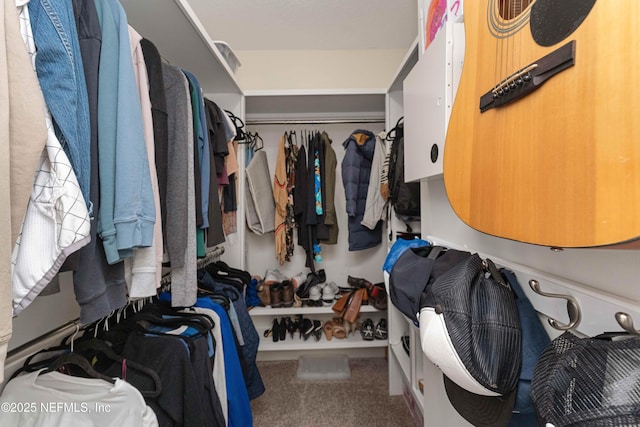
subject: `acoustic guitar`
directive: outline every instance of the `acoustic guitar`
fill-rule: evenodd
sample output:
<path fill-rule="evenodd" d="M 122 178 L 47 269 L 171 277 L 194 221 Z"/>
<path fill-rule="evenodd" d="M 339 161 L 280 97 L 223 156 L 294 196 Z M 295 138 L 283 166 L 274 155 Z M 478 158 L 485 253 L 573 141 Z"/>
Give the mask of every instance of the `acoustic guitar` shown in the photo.
<path fill-rule="evenodd" d="M 471 0 L 464 3 L 464 20 L 466 40 L 464 65 L 447 132 L 443 162 L 446 193 L 455 212 L 466 224 L 484 233 L 518 241 L 555 247 L 590 247 L 635 242 L 640 235 L 640 20 L 640 0 Z"/>

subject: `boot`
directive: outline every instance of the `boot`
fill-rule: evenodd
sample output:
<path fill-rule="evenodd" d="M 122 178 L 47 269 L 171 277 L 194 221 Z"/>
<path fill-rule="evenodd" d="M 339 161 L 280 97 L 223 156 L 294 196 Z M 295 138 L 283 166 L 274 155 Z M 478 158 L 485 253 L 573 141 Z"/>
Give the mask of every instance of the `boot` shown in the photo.
<path fill-rule="evenodd" d="M 278 308 L 282 306 L 282 287 L 281 283 L 275 283 L 270 286 L 269 285 L 270 295 L 270 300 L 271 304 L 270 304 L 272 308 Z"/>
<path fill-rule="evenodd" d="M 281 283 L 282 301 L 282 307 L 291 307 L 294 301 L 293 294 L 294 293 L 293 289 L 293 285 L 290 280 L 286 280 Z"/>

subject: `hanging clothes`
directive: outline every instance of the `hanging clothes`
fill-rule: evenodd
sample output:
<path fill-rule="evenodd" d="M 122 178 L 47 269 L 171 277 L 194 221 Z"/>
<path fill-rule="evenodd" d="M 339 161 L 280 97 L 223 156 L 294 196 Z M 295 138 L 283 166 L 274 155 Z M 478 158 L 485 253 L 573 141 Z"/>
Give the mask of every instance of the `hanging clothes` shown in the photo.
<path fill-rule="evenodd" d="M 369 183 L 365 205 L 365 210 L 361 224 L 369 229 L 374 230 L 378 224 L 384 217 L 384 207 L 386 202 L 381 193 L 381 175 L 385 160 L 386 149 L 383 138 L 378 135 L 376 138 L 374 154 L 372 161 Z"/>
<path fill-rule="evenodd" d="M 143 132 L 140 101 L 133 72 L 126 15 L 118 0 L 97 0 L 96 6 L 102 30 L 102 44 L 100 58 L 98 112 L 100 119 L 98 123 L 99 145 L 101 210 L 98 216 L 98 231 L 103 239 L 108 262 L 112 264 L 132 255 L 134 247 L 148 247 L 152 243 L 155 218 L 155 208 Z"/>
<path fill-rule="evenodd" d="M 228 410 L 228 427 L 238 427 L 249 426 L 253 423 L 251 407 L 248 393 L 242 370 L 241 363 L 238 351 L 233 351 L 236 347 L 233 328 L 230 323 L 229 317 L 225 309 L 220 305 L 208 297 L 199 297 L 194 306 L 213 310 L 217 313 L 220 319 L 219 327 L 221 328 L 222 334 L 223 345 L 225 349 L 223 353 L 226 379 Z M 172 299 L 172 295 L 168 293 L 163 293 L 159 295 L 159 299 L 166 301 Z"/>
<path fill-rule="evenodd" d="M 85 202 L 89 204 L 90 152 L 90 128 L 89 109 L 84 71 L 72 3 L 68 2 L 29 1 L 27 5 L 29 10 L 31 27 L 35 43 L 38 47 L 38 54 L 35 59 L 37 73 L 43 95 L 55 124 L 55 133 L 71 163 L 81 189 Z M 21 6 L 27 2 L 21 2 Z"/>
<path fill-rule="evenodd" d="M 38 166 L 43 149 L 47 140 L 47 131 L 45 125 L 45 104 L 41 90 L 19 30 L 19 19 L 15 2 L 5 1 L 2 6 L 0 21 L 0 48 L 5 54 L 0 62 L 0 75 L 4 78 L 0 82 L 0 99 L 4 100 L 0 105 L 0 173 L 2 177 L 2 198 L 5 202 L 0 209 L 0 223 L 2 227 L 0 234 L 2 238 L 0 268 L 0 368 L 4 365 L 8 344 L 12 334 L 12 309 L 11 254 L 21 227 L 33 186 L 33 175 Z M 0 381 L 4 381 L 4 369 L 0 369 Z"/>
<path fill-rule="evenodd" d="M 285 144 L 286 138 L 283 133 L 280 139 L 273 182 L 273 192 L 275 203 L 275 256 L 281 266 L 286 260 L 287 249 L 286 234 L 286 224 L 288 197 L 287 180 L 287 161 L 285 151 Z"/>
<path fill-rule="evenodd" d="M 343 143 L 346 152 L 342 162 L 342 178 L 345 191 L 346 203 L 346 210 L 348 215 L 349 247 L 350 251 L 362 250 L 374 247 L 380 244 L 382 240 L 382 229 L 380 221 L 373 231 L 365 227 L 361 223 L 364 215 L 371 171 L 371 166 L 375 148 L 375 136 L 372 132 L 365 130 L 355 130 Z"/>
<path fill-rule="evenodd" d="M 247 190 L 245 194 L 247 224 L 252 231 L 259 235 L 265 234 L 274 230 L 275 218 L 275 206 L 270 173 L 266 154 L 263 150 L 259 150 L 255 154 L 251 163 L 245 170 L 246 176 Z"/>
<path fill-rule="evenodd" d="M 336 175 L 337 159 L 336 154 L 332 146 L 332 141 L 326 132 L 322 132 L 321 139 L 324 149 L 324 184 L 325 204 L 324 202 L 325 224 L 328 229 L 328 235 L 326 239 L 322 239 L 322 244 L 329 244 L 333 245 L 337 244 L 338 239 L 339 229 L 335 207 L 335 193 Z"/>
<path fill-rule="evenodd" d="M 89 243 L 90 235 L 89 214 L 73 169 L 54 131 L 54 126 L 49 110 L 45 108 L 45 123 L 47 131 L 47 141 L 42 154 L 20 233 L 17 238 L 12 258 L 13 268 L 12 276 L 13 292 L 13 314 L 17 315 L 32 302 L 35 298 L 53 279 L 67 257 Z M 20 32 L 35 68 L 36 48 L 31 30 L 29 8 L 20 7 Z"/>
<path fill-rule="evenodd" d="M 205 230 L 209 227 L 208 210 L 211 168 L 210 153 L 210 149 L 208 141 L 208 137 L 206 115 L 202 91 L 196 76 L 185 70 L 181 70 L 188 78 L 191 96 L 191 103 L 193 124 L 194 152 L 194 174 L 196 205 L 196 223 L 197 229 L 196 233 L 197 255 L 202 257 L 206 255 L 205 244 Z"/>
<path fill-rule="evenodd" d="M 294 240 L 294 231 L 296 227 L 294 201 L 294 195 L 296 179 L 296 165 L 298 153 L 298 146 L 293 141 L 291 133 L 285 134 L 287 138 L 285 146 L 285 156 L 287 180 L 287 199 L 285 225 L 285 260 L 290 262 L 293 256 L 295 247 Z"/>
<path fill-rule="evenodd" d="M 162 272 L 163 247 L 162 223 L 158 183 L 155 162 L 155 146 L 152 113 L 147 72 L 141 45 L 142 37 L 129 25 L 129 34 L 134 72 L 140 103 L 144 137 L 147 159 L 151 176 L 151 188 L 156 214 L 156 219 L 153 229 L 153 239 L 150 246 L 134 249 L 133 256 L 125 259 L 125 275 L 128 286 L 128 292 L 129 298 L 141 298 L 155 296 L 160 283 Z"/>
<path fill-rule="evenodd" d="M 67 425 L 99 425 L 107 427 L 151 427 L 159 425 L 154 411 L 148 407 L 140 392 L 134 387 L 125 381 L 117 378 L 113 384 L 101 379 L 76 377 L 56 372 L 43 373 L 42 370 L 19 376 L 8 382 L 0 397 L 4 403 L 22 405 L 28 402 L 29 408 L 23 411 L 0 411 L 0 424 L 7 426 L 41 427 Z"/>
<path fill-rule="evenodd" d="M 193 123 L 188 80 L 177 67 L 162 63 L 167 98 L 169 146 L 169 161 L 167 197 L 167 226 L 171 231 L 168 235 L 167 248 L 171 265 L 173 300 L 175 306 L 192 306 L 197 296 L 196 231 L 197 199 L 195 195 L 194 152 Z"/>

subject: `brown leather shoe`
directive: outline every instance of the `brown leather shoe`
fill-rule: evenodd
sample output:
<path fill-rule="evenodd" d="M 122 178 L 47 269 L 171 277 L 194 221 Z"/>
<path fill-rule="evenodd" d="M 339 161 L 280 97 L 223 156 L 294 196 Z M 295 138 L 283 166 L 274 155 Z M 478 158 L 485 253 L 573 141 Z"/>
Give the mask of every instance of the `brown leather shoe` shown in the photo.
<path fill-rule="evenodd" d="M 349 300 L 352 298 L 354 291 L 350 292 L 342 295 L 340 299 L 333 305 L 332 310 L 341 317 L 344 313 L 348 305 Z"/>
<path fill-rule="evenodd" d="M 363 295 L 367 293 L 367 289 L 358 289 L 358 290 L 354 292 L 353 297 L 349 303 L 347 308 L 343 316 L 344 320 L 352 323 L 355 323 L 359 315 L 360 308 L 362 304 Z"/>

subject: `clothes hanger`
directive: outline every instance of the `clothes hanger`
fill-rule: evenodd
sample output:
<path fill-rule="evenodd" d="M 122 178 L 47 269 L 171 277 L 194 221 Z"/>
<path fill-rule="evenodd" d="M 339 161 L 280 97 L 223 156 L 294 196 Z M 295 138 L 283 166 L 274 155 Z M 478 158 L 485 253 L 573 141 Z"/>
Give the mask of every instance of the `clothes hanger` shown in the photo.
<path fill-rule="evenodd" d="M 10 380 L 16 377 L 23 372 L 34 372 L 50 366 L 61 354 L 59 353 L 68 353 L 70 349 L 68 345 L 59 345 L 52 347 L 42 349 L 37 352 L 32 354 L 26 358 L 22 366 L 11 375 Z M 42 359 L 32 363 L 33 359 L 47 353 L 55 353 L 54 356 Z"/>
<path fill-rule="evenodd" d="M 204 267 L 205 270 L 215 278 L 219 275 L 222 277 L 226 277 L 227 275 L 232 277 L 239 278 L 246 286 L 251 280 L 251 275 L 246 271 L 239 269 L 231 267 L 223 261 L 216 261 L 211 263 Z"/>
<path fill-rule="evenodd" d="M 88 360 L 83 356 L 78 353 L 70 352 L 60 356 L 53 361 L 49 368 L 48 368 L 40 373 L 44 374 L 56 371 L 66 366 L 74 366 L 79 368 L 92 378 L 101 379 L 114 385 L 115 379 L 96 371 Z"/>
<path fill-rule="evenodd" d="M 169 302 L 160 301 L 160 302 L 149 307 L 146 311 L 154 313 L 160 316 L 167 316 L 175 318 L 185 318 L 191 321 L 196 321 L 201 323 L 205 329 L 210 330 L 215 326 L 214 320 L 209 316 L 203 313 L 187 313 L 170 306 Z"/>
<path fill-rule="evenodd" d="M 103 339 L 92 338 L 76 343 L 76 351 L 82 355 L 88 360 L 95 360 L 99 355 L 103 355 L 110 361 L 125 367 L 128 369 L 133 369 L 144 374 L 152 380 L 153 386 L 153 390 L 139 390 L 144 397 L 158 397 L 162 392 L 162 383 L 160 377 L 153 369 L 131 360 L 127 359 L 116 353 L 110 345 Z M 99 364 L 99 358 L 93 365 Z M 96 369 L 97 373 L 100 371 Z"/>
<path fill-rule="evenodd" d="M 222 110 L 227 114 L 234 124 L 236 131 L 236 136 L 234 140 L 238 142 L 244 141 L 246 139 L 246 135 L 244 131 L 245 123 L 238 117 L 232 112 L 228 110 Z"/>
<path fill-rule="evenodd" d="M 385 140 L 390 141 L 394 141 L 396 137 L 396 133 L 398 129 L 399 126 L 403 125 L 404 116 L 403 116 L 398 119 L 398 120 L 395 125 L 387 134 L 385 138 Z"/>
<path fill-rule="evenodd" d="M 258 132 L 255 132 L 254 137 L 255 137 L 256 145 L 254 149 L 256 151 L 258 151 L 262 149 L 263 147 L 263 140 L 261 136 L 260 136 Z"/>

